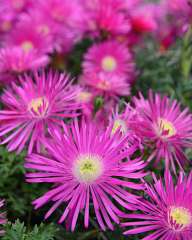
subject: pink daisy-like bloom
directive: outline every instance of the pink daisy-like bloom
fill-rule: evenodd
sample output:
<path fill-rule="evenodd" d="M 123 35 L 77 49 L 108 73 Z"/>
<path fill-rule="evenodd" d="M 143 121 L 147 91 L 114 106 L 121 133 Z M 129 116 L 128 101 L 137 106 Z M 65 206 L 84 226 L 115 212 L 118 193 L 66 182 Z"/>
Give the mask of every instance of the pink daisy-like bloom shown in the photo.
<path fill-rule="evenodd" d="M 97 74 L 93 72 L 92 74 L 86 74 L 82 76 L 80 80 L 83 85 L 89 86 L 93 89 L 95 89 L 98 95 L 102 95 L 105 97 L 115 97 L 118 95 L 126 96 L 130 94 L 130 84 L 126 82 L 125 78 L 123 77 L 119 77 L 119 76 L 108 73 L 101 73 Z"/>
<path fill-rule="evenodd" d="M 159 14 L 159 5 L 157 4 L 143 4 L 138 7 L 137 7 L 130 12 L 131 18 L 131 22 L 132 30 L 136 32 L 137 33 L 144 33 L 153 32 L 157 30 L 158 26 L 157 17 Z"/>
<path fill-rule="evenodd" d="M 184 152 L 184 147 L 192 147 L 192 116 L 189 112 L 188 108 L 186 108 L 182 111 L 179 103 L 175 100 L 172 101 L 166 96 L 161 97 L 158 93 L 154 95 L 150 90 L 149 95 L 149 99 L 145 100 L 143 96 L 140 93 L 140 99 L 135 98 L 135 107 L 137 112 L 137 116 L 133 122 L 132 121 L 132 126 L 137 135 L 141 138 L 145 146 L 149 146 L 152 151 L 151 155 L 149 156 L 148 161 L 156 158 L 156 163 L 158 163 L 161 159 L 165 159 L 165 168 L 168 170 L 170 166 L 173 168 L 174 172 L 176 171 L 175 167 L 175 163 L 177 163 L 181 169 L 182 168 L 187 159 Z"/>
<path fill-rule="evenodd" d="M 26 53 L 30 52 L 34 50 L 37 50 L 39 54 L 43 54 L 51 52 L 53 50 L 52 47 L 51 40 L 49 35 L 44 36 L 46 35 L 42 32 L 40 32 L 36 29 L 36 25 L 31 25 L 29 28 L 29 23 L 31 24 L 31 20 L 30 22 L 28 18 L 21 18 L 22 22 L 21 20 L 16 26 L 10 33 L 5 40 L 5 47 L 14 47 L 14 46 L 22 48 Z"/>
<path fill-rule="evenodd" d="M 6 223 L 7 221 L 6 220 L 5 213 L 1 211 L 0 216 L 0 225 L 2 225 Z M 0 210 L 4 205 L 4 201 L 2 200 L 0 200 Z M 0 229 L 0 236 L 4 235 L 4 230 Z"/>
<path fill-rule="evenodd" d="M 16 14 L 15 14 L 4 6 L 0 6 L 0 31 L 1 35 L 2 33 L 6 34 L 4 33 L 10 33 L 8 32 L 12 29 L 13 25 L 13 22 L 16 16 Z M 2 40 L 1 38 L 3 37 L 1 37 L 0 40 Z"/>
<path fill-rule="evenodd" d="M 126 106 L 123 112 L 119 113 L 119 109 L 117 108 L 116 107 L 115 111 L 109 119 L 109 126 L 112 125 L 112 134 L 114 134 L 119 130 L 121 134 L 121 136 L 125 135 L 129 135 L 129 141 L 126 142 L 123 147 L 123 151 L 125 148 L 129 148 L 132 153 L 134 153 L 134 151 L 139 149 L 142 150 L 143 148 L 141 143 L 141 139 L 137 136 L 136 136 L 134 131 L 129 126 L 136 114 L 136 111 L 128 104 L 126 104 Z"/>
<path fill-rule="evenodd" d="M 121 1 L 113 0 L 87 0 L 82 2 L 85 9 L 85 11 L 87 15 L 87 29 L 91 36 L 96 37 L 104 35 L 115 36 L 121 34 L 127 34 L 130 30 L 130 24 L 126 14 L 125 13 L 125 2 Z"/>
<path fill-rule="evenodd" d="M 15 151 L 20 152 L 28 142 L 28 151 L 30 154 L 34 147 L 39 151 L 41 146 L 39 142 L 39 139 L 47 134 L 47 127 L 60 126 L 63 118 L 67 118 L 77 116 L 77 110 L 81 107 L 76 103 L 76 99 L 78 92 L 77 88 L 73 89 L 72 82 L 67 75 L 63 74 L 53 73 L 51 71 L 46 74 L 43 72 L 39 74 L 37 72 L 34 76 L 26 75 L 23 77 L 19 77 L 20 85 L 16 85 L 13 81 L 11 85 L 4 93 L 2 97 L 3 108 L 0 112 L 0 121 L 4 121 L 0 128 L 0 136 L 5 138 L 1 143 L 2 144 L 8 143 L 7 147 L 9 151 Z"/>
<path fill-rule="evenodd" d="M 128 230 L 124 234 L 130 235 L 142 233 L 151 232 L 145 237 L 141 239 L 146 240 L 155 240 L 159 239 L 166 240 L 192 240 L 192 171 L 189 176 L 183 176 L 183 173 L 181 173 L 175 186 L 172 177 L 170 173 L 166 173 L 163 181 L 160 177 L 159 181 L 154 174 L 153 176 L 154 182 L 153 184 L 146 184 L 146 188 L 145 192 L 147 197 L 148 198 L 138 202 L 138 209 L 142 212 L 138 213 L 133 213 L 126 216 L 131 221 L 121 224 L 124 226 L 130 227 L 134 226 L 134 229 Z"/>
<path fill-rule="evenodd" d="M 45 2 L 44 0 L 40 0 L 38 5 L 37 6 L 37 7 L 42 15 L 43 14 L 46 16 L 56 24 L 54 28 L 60 28 L 58 29 L 62 34 L 62 30 L 65 34 L 68 30 L 71 33 L 80 35 L 81 36 L 84 31 L 85 27 L 84 26 L 85 17 L 85 13 L 83 8 L 79 0 L 67 1 L 69 0 L 48 0 Z"/>
<path fill-rule="evenodd" d="M 133 61 L 133 57 L 128 48 L 124 44 L 120 43 L 117 41 L 107 41 L 105 42 L 93 45 L 84 56 L 83 69 L 83 73 L 86 74 L 97 74 L 104 73 L 113 75 L 117 75 L 119 78 L 123 77 L 129 82 L 133 81 L 133 77 L 135 72 L 135 65 Z"/>
<path fill-rule="evenodd" d="M 86 228 L 89 225 L 90 205 L 93 204 L 95 214 L 98 222 L 102 230 L 108 228 L 113 229 L 113 222 L 119 223 L 119 217 L 125 214 L 117 206 L 122 206 L 129 210 L 135 209 L 134 204 L 139 197 L 129 192 L 128 189 L 143 189 L 143 184 L 139 182 L 132 182 L 131 179 L 138 179 L 146 175 L 143 171 L 145 163 L 139 159 L 132 160 L 119 165 L 119 161 L 130 155 L 128 150 L 122 153 L 118 151 L 127 139 L 126 136 L 117 142 L 118 133 L 111 136 L 111 129 L 102 132 L 98 126 L 90 122 L 86 124 L 83 120 L 80 127 L 76 120 L 71 126 L 63 125 L 64 134 L 53 129 L 50 132 L 52 139 L 43 139 L 42 142 L 47 152 L 47 156 L 33 154 L 26 159 L 25 168 L 38 171 L 27 174 L 27 181 L 31 183 L 43 182 L 54 183 L 53 188 L 33 202 L 36 209 L 49 202 L 53 202 L 53 205 L 44 217 L 47 218 L 61 205 L 65 203 L 65 209 L 59 221 L 61 224 L 65 219 L 74 231 L 80 212 L 84 212 L 84 224 Z"/>
<path fill-rule="evenodd" d="M 41 54 L 36 50 L 35 49 L 28 52 L 24 51 L 22 48 L 18 47 L 11 47 L 13 48 L 6 47 L 8 48 L 4 48 L 0 49 L 0 74 L 1 72 L 0 80 L 2 83 L 6 83 L 12 80 L 15 80 L 15 75 L 22 73 L 29 70 L 34 70 L 47 65 L 49 63 L 49 59 L 48 55 L 43 55 Z"/>

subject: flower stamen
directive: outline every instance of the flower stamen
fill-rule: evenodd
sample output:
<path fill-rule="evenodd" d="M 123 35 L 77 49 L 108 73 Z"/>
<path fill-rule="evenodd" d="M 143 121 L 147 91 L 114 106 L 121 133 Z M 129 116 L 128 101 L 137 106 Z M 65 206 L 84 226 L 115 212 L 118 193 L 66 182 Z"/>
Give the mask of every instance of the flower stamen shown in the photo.
<path fill-rule="evenodd" d="M 101 64 L 104 71 L 111 72 L 115 70 L 117 66 L 117 63 L 115 58 L 111 56 L 107 56 L 102 59 L 102 63 Z"/>
<path fill-rule="evenodd" d="M 95 156 L 87 154 L 88 155 L 83 155 L 78 158 L 74 163 L 73 171 L 75 176 L 78 181 L 83 182 L 88 184 L 93 182 L 102 174 L 103 170 L 103 166 L 101 160 L 98 156 Z"/>

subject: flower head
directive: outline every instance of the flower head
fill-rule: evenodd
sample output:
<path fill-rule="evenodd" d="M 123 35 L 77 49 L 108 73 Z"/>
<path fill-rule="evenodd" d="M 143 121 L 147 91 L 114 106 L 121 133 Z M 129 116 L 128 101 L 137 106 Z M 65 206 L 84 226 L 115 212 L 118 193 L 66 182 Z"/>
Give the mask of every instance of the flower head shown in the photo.
<path fill-rule="evenodd" d="M 141 139 L 137 136 L 136 136 L 135 132 L 131 129 L 130 124 L 135 116 L 136 113 L 134 109 L 128 104 L 127 104 L 124 110 L 120 113 L 119 114 L 119 110 L 117 107 L 115 111 L 109 119 L 109 126 L 112 125 L 112 135 L 116 133 L 119 129 L 121 137 L 122 136 L 127 135 L 129 136 L 129 140 L 126 142 L 125 143 L 122 150 L 126 149 L 125 148 L 129 149 L 130 152 L 134 153 L 135 150 L 142 149 Z"/>
<path fill-rule="evenodd" d="M 0 136 L 4 136 L 3 144 L 8 142 L 8 150 L 10 151 L 17 150 L 19 153 L 29 141 L 28 152 L 31 152 L 34 146 L 36 146 L 39 152 L 40 148 L 39 139 L 47 133 L 47 127 L 59 126 L 63 118 L 73 117 L 77 115 L 76 111 L 81 107 L 76 102 L 76 97 L 78 92 L 77 88 L 73 88 L 68 76 L 64 74 L 52 73 L 51 71 L 46 74 L 43 72 L 39 74 L 37 72 L 34 76 L 26 75 L 20 78 L 20 85 L 12 83 L 11 87 L 6 90 L 2 97 L 2 103 L 4 104 L 4 108 L 0 112 L 0 120 L 5 120 L 4 124 L 0 128 Z"/>
<path fill-rule="evenodd" d="M 91 89 L 96 90 L 97 92 L 97 94 L 107 96 L 113 97 L 114 96 L 121 95 L 126 96 L 130 94 L 130 84 L 128 83 L 127 82 L 124 77 L 119 77 L 116 75 L 115 75 L 108 73 L 101 73 L 97 74 L 93 72 L 92 74 L 84 74 L 80 80 L 83 85 L 91 87 Z"/>
<path fill-rule="evenodd" d="M 64 133 L 53 129 L 50 133 L 52 137 L 50 140 L 44 138 L 42 143 L 46 150 L 48 155 L 44 156 L 43 155 L 33 154 L 26 159 L 25 167 L 38 171 L 27 174 L 27 182 L 45 182 L 54 183 L 54 188 L 32 203 L 38 208 L 49 202 L 53 202 L 53 205 L 44 218 L 49 217 L 59 206 L 65 203 L 66 207 L 59 221 L 61 224 L 66 218 L 71 226 L 71 231 L 75 228 L 80 211 L 84 211 L 84 225 L 88 228 L 90 206 L 92 202 L 99 226 L 105 231 L 106 226 L 113 230 L 112 222 L 119 223 L 119 217 L 123 215 L 117 206 L 122 206 L 128 209 L 134 209 L 134 203 L 138 197 L 132 193 L 128 193 L 128 189 L 142 189 L 142 184 L 130 181 L 132 178 L 137 179 L 147 174 L 143 172 L 144 162 L 137 159 L 131 161 L 127 161 L 119 165 L 119 161 L 129 156 L 129 151 L 121 152 L 119 150 L 128 137 L 119 139 L 118 133 L 111 136 L 111 129 L 102 132 L 98 126 L 90 122 L 85 124 L 84 120 L 80 126 L 76 120 L 71 126 L 63 125 Z"/>
<path fill-rule="evenodd" d="M 132 55 L 129 50 L 125 45 L 118 42 L 118 41 L 111 40 L 105 42 L 93 45 L 88 51 L 85 55 L 83 65 L 83 71 L 85 74 L 100 73 L 104 73 L 118 76 L 119 77 L 123 77 L 129 82 L 133 79 L 135 68 Z"/>
<path fill-rule="evenodd" d="M 137 116 L 133 122 L 133 127 L 135 131 L 141 138 L 145 146 L 148 145 L 153 150 L 148 160 L 151 160 L 155 158 L 158 163 L 161 159 L 165 159 L 165 166 L 168 171 L 170 165 L 175 172 L 175 161 L 181 169 L 184 163 L 185 163 L 186 157 L 184 153 L 183 148 L 192 146 L 192 117 L 187 108 L 182 111 L 179 104 L 176 100 L 171 101 L 168 97 L 164 96 L 162 97 L 158 94 L 154 95 L 151 91 L 149 94 L 149 99 L 146 101 L 140 93 L 140 99 L 135 98 L 134 100 L 137 113 Z"/>
<path fill-rule="evenodd" d="M 5 46 L 10 47 L 10 48 L 16 46 L 16 47 L 20 47 L 24 52 L 28 53 L 34 50 L 38 51 L 39 54 L 43 54 L 48 53 L 52 50 L 51 41 L 49 35 L 45 36 L 44 32 L 39 32 L 35 25 L 32 25 L 32 23 L 29 18 L 23 17 L 21 20 L 16 26 L 10 33 L 5 40 Z M 32 27 L 29 27 L 29 23 L 30 25 Z"/>
<path fill-rule="evenodd" d="M 138 202 L 138 209 L 142 213 L 133 214 L 129 214 L 127 217 L 132 221 L 122 224 L 125 226 L 135 226 L 135 228 L 127 231 L 126 230 L 125 234 L 134 234 L 143 233 L 147 232 L 152 231 L 148 236 L 142 239 L 152 239 L 150 240 L 163 239 L 167 240 L 172 239 L 183 239 L 188 240 L 192 239 L 192 171 L 189 176 L 190 177 L 184 176 L 182 172 L 175 186 L 172 179 L 170 173 L 165 174 L 164 180 L 160 179 L 158 181 L 154 175 L 154 184 L 146 184 L 146 188 L 145 192 L 148 199 L 144 199 Z"/>
<path fill-rule="evenodd" d="M 130 30 L 130 24 L 126 14 L 125 15 L 126 7 L 125 1 L 119 0 L 104 0 L 106 1 L 100 0 L 84 0 L 83 3 L 85 10 L 87 14 L 87 27 L 88 33 L 89 33 L 94 37 L 99 35 L 100 36 L 104 35 L 111 36 L 116 36 L 120 34 L 127 34 Z"/>
<path fill-rule="evenodd" d="M 32 50 L 28 52 L 24 51 L 22 48 L 18 47 L 6 47 L 8 48 L 4 48 L 0 49 L 0 71 L 1 75 L 0 80 L 2 82 L 8 82 L 6 81 L 13 78 L 12 74 L 13 75 L 18 74 L 30 70 L 34 70 L 44 66 L 49 63 L 49 59 L 48 55 L 42 54 L 38 54 L 40 53 L 36 50 Z"/>

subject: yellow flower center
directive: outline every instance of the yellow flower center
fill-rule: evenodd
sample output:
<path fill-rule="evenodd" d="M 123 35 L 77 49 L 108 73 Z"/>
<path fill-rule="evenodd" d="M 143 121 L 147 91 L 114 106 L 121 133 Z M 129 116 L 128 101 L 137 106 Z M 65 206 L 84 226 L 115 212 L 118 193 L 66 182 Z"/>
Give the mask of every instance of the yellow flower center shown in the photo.
<path fill-rule="evenodd" d="M 127 132 L 127 127 L 125 121 L 124 121 L 120 119 L 116 119 L 114 122 L 112 130 L 112 134 L 114 134 L 117 130 L 118 129 L 120 128 L 121 133 L 124 134 Z"/>
<path fill-rule="evenodd" d="M 101 160 L 98 156 L 95 156 L 87 154 L 79 157 L 74 163 L 73 171 L 75 176 L 79 182 L 90 183 L 94 182 L 102 173 L 103 171 L 103 166 Z"/>
<path fill-rule="evenodd" d="M 46 97 L 40 97 L 38 98 L 32 99 L 28 106 L 28 109 L 33 116 L 40 117 L 44 117 L 46 115 L 49 105 L 49 103 Z"/>
<path fill-rule="evenodd" d="M 34 47 L 32 43 L 33 42 L 28 41 L 24 41 L 21 45 L 22 49 L 27 53 L 31 51 Z"/>
<path fill-rule="evenodd" d="M 180 229 L 181 228 L 188 226 L 190 224 L 191 224 L 192 217 L 190 211 L 188 209 L 181 207 L 171 207 L 170 212 L 170 217 L 173 223 L 178 224 L 176 225 L 180 225 Z"/>
<path fill-rule="evenodd" d="M 81 102 L 85 103 L 90 101 L 92 94 L 88 92 L 84 91 L 83 91 L 79 93 L 77 97 L 77 99 L 80 103 Z"/>
<path fill-rule="evenodd" d="M 106 72 L 111 72 L 115 70 L 117 66 L 117 63 L 115 58 L 111 56 L 107 56 L 103 58 L 102 61 L 101 65 L 102 65 L 103 70 L 108 71 Z"/>
<path fill-rule="evenodd" d="M 166 137 L 171 137 L 175 135 L 176 134 L 176 130 L 173 124 L 169 121 L 165 119 L 161 118 L 159 118 L 158 123 L 158 129 L 159 127 L 158 131 L 161 136 Z"/>

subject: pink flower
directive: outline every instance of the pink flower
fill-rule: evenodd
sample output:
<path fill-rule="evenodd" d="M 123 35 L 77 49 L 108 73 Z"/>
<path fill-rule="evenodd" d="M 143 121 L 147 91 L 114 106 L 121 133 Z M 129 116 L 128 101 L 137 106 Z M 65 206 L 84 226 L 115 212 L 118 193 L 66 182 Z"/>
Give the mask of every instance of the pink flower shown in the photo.
<path fill-rule="evenodd" d="M 20 47 L 24 52 L 28 53 L 34 50 L 38 51 L 39 54 L 45 54 L 50 52 L 53 50 L 52 47 L 51 40 L 49 35 L 46 35 L 42 32 L 38 31 L 38 30 L 34 24 L 30 21 L 30 18 L 22 17 L 21 20 L 4 40 L 4 46 L 9 48 L 14 47 Z M 30 28 L 29 26 L 30 23 Z"/>
<path fill-rule="evenodd" d="M 133 62 L 132 56 L 128 49 L 125 45 L 120 43 L 116 41 L 109 41 L 93 45 L 88 51 L 85 55 L 83 65 L 83 74 L 81 80 L 83 84 L 90 86 L 96 89 L 101 93 L 105 93 L 108 95 L 129 95 L 130 82 L 132 82 L 134 77 L 135 66 Z"/>
<path fill-rule="evenodd" d="M 6 83 L 11 80 L 15 80 L 14 75 L 21 73 L 28 70 L 34 70 L 40 67 L 42 67 L 48 64 L 49 62 L 49 57 L 46 55 L 40 55 L 38 51 L 34 49 L 29 52 L 24 51 L 21 47 L 17 47 L 7 48 L 9 47 L 0 49 L 0 74 L 1 72 L 0 80 L 1 82 Z"/>
<path fill-rule="evenodd" d="M 118 131 L 120 131 L 120 134 L 121 136 L 128 135 L 129 137 L 128 141 L 124 144 L 123 149 L 123 151 L 126 147 L 132 153 L 134 153 L 135 150 L 142 150 L 143 148 L 142 143 L 141 145 L 141 140 L 135 133 L 131 128 L 130 126 L 134 118 L 135 118 L 136 112 L 129 104 L 126 104 L 125 108 L 120 114 L 118 108 L 116 108 L 113 114 L 109 118 L 109 126 L 113 125 L 112 126 L 112 134 L 114 134 Z"/>
<path fill-rule="evenodd" d="M 97 74 L 104 73 L 108 74 L 115 75 L 120 78 L 123 77 L 130 83 L 133 79 L 134 74 L 135 70 L 135 65 L 133 61 L 133 57 L 131 53 L 127 47 L 123 44 L 122 44 L 117 41 L 111 40 L 113 41 L 108 41 L 101 43 L 93 45 L 84 56 L 83 69 L 83 73 L 86 74 Z"/>
<path fill-rule="evenodd" d="M 44 182 L 53 183 L 53 188 L 46 193 L 41 197 L 33 202 L 36 209 L 49 202 L 53 202 L 53 205 L 44 217 L 47 218 L 61 205 L 65 203 L 66 207 L 59 221 L 61 224 L 65 219 L 70 224 L 72 232 L 75 228 L 80 211 L 84 211 L 84 224 L 87 228 L 89 224 L 89 217 L 92 203 L 98 223 L 103 231 L 107 228 L 113 229 L 113 222 L 119 223 L 119 217 L 125 214 L 119 208 L 121 205 L 127 209 L 134 209 L 134 203 L 138 197 L 128 192 L 128 188 L 138 190 L 143 188 L 142 184 L 130 181 L 133 179 L 137 179 L 147 174 L 142 171 L 145 165 L 144 162 L 137 159 L 125 162 L 119 166 L 119 161 L 129 156 L 127 151 L 120 153 L 119 150 L 127 139 L 126 136 L 117 142 L 117 137 L 118 133 L 111 136 L 111 130 L 102 131 L 95 124 L 82 122 L 80 127 L 76 120 L 71 126 L 63 125 L 64 134 L 54 129 L 50 131 L 52 137 L 50 140 L 44 139 L 42 143 L 47 151 L 47 156 L 37 154 L 33 154 L 26 159 L 25 168 L 36 170 L 37 172 L 27 173 L 27 182 Z"/>
<path fill-rule="evenodd" d="M 6 223 L 6 219 L 4 211 L 3 213 L 1 209 L 0 216 L 0 225 L 2 225 Z M 4 203 L 4 201 L 2 200 L 0 200 L 0 209 L 3 207 Z M 0 229 L 0 236 L 4 235 L 4 230 Z"/>
<path fill-rule="evenodd" d="M 16 16 L 16 14 L 8 9 L 6 6 L 1 6 L 0 4 L 0 33 L 2 34 L 9 33 L 10 29 L 11 30 L 13 26 L 13 22 Z M 2 40 L 2 36 L 1 36 L 0 40 Z"/>
<path fill-rule="evenodd" d="M 183 239 L 188 240 L 192 240 L 192 171 L 189 176 L 183 176 L 183 173 L 181 173 L 176 184 L 174 184 L 173 180 L 170 173 L 165 174 L 164 180 L 160 178 L 159 181 L 153 174 L 154 184 L 146 184 L 146 188 L 145 192 L 146 198 L 138 202 L 138 209 L 140 213 L 127 214 L 127 218 L 131 220 L 121 225 L 135 228 L 126 231 L 124 234 L 131 235 L 140 233 L 144 233 L 148 232 L 147 236 L 141 239 L 151 240 L 155 240 L 159 239 L 170 240 L 170 239 L 174 240 L 178 239 L 179 240 Z"/>
<path fill-rule="evenodd" d="M 90 33 L 92 37 L 105 35 L 114 36 L 121 34 L 125 34 L 129 32 L 130 28 L 130 26 L 129 21 L 125 12 L 125 2 L 120 0 L 87 0 L 83 1 L 82 5 L 83 3 L 87 17 L 87 27 L 88 33 Z"/>
<path fill-rule="evenodd" d="M 133 122 L 132 126 L 137 135 L 141 138 L 145 146 L 149 146 L 152 151 L 147 161 L 149 161 L 155 158 L 157 164 L 161 159 L 165 159 L 165 166 L 167 170 L 171 167 L 173 168 L 174 172 L 176 171 L 175 167 L 175 163 L 177 163 L 181 169 L 187 159 L 184 153 L 183 148 L 192 146 L 192 116 L 186 107 L 183 111 L 180 108 L 180 104 L 175 100 L 171 101 L 168 97 L 164 96 L 162 97 L 158 94 L 154 94 L 150 91 L 148 100 L 145 100 L 140 93 L 140 99 L 135 98 L 135 107 L 138 115 Z"/>
<path fill-rule="evenodd" d="M 123 77 L 119 77 L 116 75 L 114 75 L 109 73 L 105 73 L 95 74 L 94 72 L 91 74 L 86 74 L 82 76 L 81 81 L 82 84 L 89 86 L 96 90 L 98 95 L 100 95 L 100 94 L 107 97 L 114 97 L 118 95 L 121 95 L 126 96 L 130 94 L 130 84 L 126 82 L 124 78 Z"/>
<path fill-rule="evenodd" d="M 130 11 L 131 18 L 131 22 L 132 30 L 136 32 L 137 33 L 144 33 L 153 32 L 157 30 L 158 26 L 158 18 L 157 18 L 159 14 L 159 5 L 157 4 L 142 4 L 132 9 L 134 10 Z"/>
<path fill-rule="evenodd" d="M 24 10 L 29 7 L 32 3 L 32 0 L 0 0 L 2 1 L 1 4 L 3 6 L 8 7 L 6 8 L 14 12 L 20 12 Z"/>
<path fill-rule="evenodd" d="M 36 7 L 36 11 L 39 11 L 40 14 L 45 16 L 51 21 L 54 26 L 53 30 L 56 32 L 55 40 L 57 44 L 62 50 L 62 48 L 67 49 L 71 48 L 70 43 L 71 42 L 74 44 L 82 38 L 85 30 L 85 15 L 83 7 L 78 0 L 68 1 L 70 0 L 49 0 L 45 1 L 43 0 L 39 0 L 39 2 Z M 66 47 L 66 44 L 70 46 Z"/>
<path fill-rule="evenodd" d="M 0 112 L 0 120 L 4 122 L 0 129 L 0 136 L 4 136 L 4 140 L 0 143 L 3 144 L 8 143 L 8 150 L 11 151 L 17 150 L 19 153 L 27 144 L 29 154 L 35 146 L 38 152 L 40 150 L 40 146 L 39 139 L 47 134 L 47 127 L 60 126 L 63 118 L 73 117 L 77 115 L 76 111 L 81 107 L 75 101 L 77 96 L 78 90 L 73 88 L 68 76 L 64 74 L 52 73 L 51 71 L 46 74 L 43 72 L 40 74 L 37 73 L 33 76 L 27 75 L 19 78 L 20 82 L 20 86 L 13 82 L 10 88 L 5 91 L 2 97 L 2 103 L 4 104 L 4 108 Z"/>

